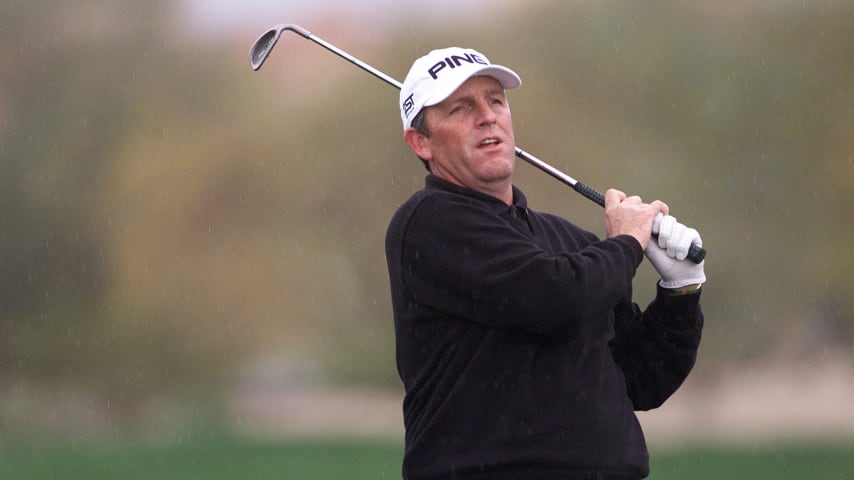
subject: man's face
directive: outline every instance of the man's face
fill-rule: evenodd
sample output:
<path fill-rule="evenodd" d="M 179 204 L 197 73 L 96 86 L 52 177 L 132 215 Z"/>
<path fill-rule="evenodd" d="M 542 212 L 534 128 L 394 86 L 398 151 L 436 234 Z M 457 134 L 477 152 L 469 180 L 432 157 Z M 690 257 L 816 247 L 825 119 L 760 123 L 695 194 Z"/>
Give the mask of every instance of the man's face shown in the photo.
<path fill-rule="evenodd" d="M 420 157 L 430 162 L 431 172 L 448 181 L 475 190 L 494 195 L 496 189 L 507 190 L 515 163 L 515 142 L 509 105 L 503 89 L 498 81 L 489 76 L 478 76 L 469 79 L 448 98 L 441 103 L 427 108 L 424 112 L 427 125 L 431 133 L 429 137 L 421 137 L 417 143 L 421 151 L 416 150 Z"/>

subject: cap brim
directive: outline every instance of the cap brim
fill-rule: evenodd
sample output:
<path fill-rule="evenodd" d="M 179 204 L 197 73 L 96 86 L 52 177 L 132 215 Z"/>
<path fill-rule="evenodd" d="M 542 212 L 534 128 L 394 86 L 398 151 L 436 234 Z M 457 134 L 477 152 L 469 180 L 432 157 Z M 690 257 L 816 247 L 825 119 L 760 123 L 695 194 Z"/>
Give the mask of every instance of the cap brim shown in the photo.
<path fill-rule="evenodd" d="M 498 65 L 487 65 L 472 71 L 467 72 L 466 76 L 461 76 L 454 82 L 448 84 L 446 88 L 434 92 L 433 95 L 424 102 L 423 107 L 435 106 L 449 97 L 464 83 L 470 78 L 478 76 L 489 76 L 496 79 L 504 89 L 513 89 L 518 88 L 521 84 L 521 78 L 511 69 Z"/>

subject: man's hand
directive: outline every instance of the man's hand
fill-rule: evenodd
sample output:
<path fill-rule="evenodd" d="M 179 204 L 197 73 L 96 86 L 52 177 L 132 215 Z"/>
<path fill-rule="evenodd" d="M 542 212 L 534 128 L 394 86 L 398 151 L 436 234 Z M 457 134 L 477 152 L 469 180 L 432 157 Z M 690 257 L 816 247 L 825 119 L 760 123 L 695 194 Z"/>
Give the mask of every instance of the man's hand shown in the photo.
<path fill-rule="evenodd" d="M 648 244 L 645 251 L 647 257 L 661 277 L 660 286 L 669 289 L 678 289 L 692 285 L 700 285 L 706 281 L 704 270 L 704 261 L 698 264 L 685 260 L 691 245 L 696 244 L 702 247 L 702 240 L 697 230 L 685 226 L 677 221 L 675 217 L 664 214 L 655 216 L 651 230 L 653 235 L 658 235 L 657 240 L 653 239 Z"/>
<path fill-rule="evenodd" d="M 658 200 L 654 201 L 649 204 L 643 203 L 640 197 L 636 196 L 628 197 L 624 192 L 614 189 L 608 189 L 605 194 L 605 208 L 606 234 L 608 238 L 626 234 L 635 237 L 645 251 L 650 240 L 653 222 L 657 214 L 667 215 L 669 211 L 668 207 L 665 203 Z"/>

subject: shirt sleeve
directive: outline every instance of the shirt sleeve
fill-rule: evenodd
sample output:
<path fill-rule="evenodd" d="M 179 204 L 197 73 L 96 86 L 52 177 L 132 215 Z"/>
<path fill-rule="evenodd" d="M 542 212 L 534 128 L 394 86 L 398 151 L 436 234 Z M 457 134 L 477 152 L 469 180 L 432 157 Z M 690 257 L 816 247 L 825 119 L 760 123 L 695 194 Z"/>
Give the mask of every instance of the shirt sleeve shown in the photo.
<path fill-rule="evenodd" d="M 700 303 L 701 292 L 685 295 L 671 296 L 658 286 L 657 296 L 644 312 L 640 312 L 636 304 L 621 303 L 615 311 L 615 337 L 610 346 L 615 360 L 623 372 L 626 380 L 627 390 L 636 410 L 650 410 L 658 407 L 677 390 L 695 365 L 704 319 Z"/>
<path fill-rule="evenodd" d="M 404 233 L 402 280 L 410 292 L 417 292 L 418 302 L 457 316 L 501 328 L 521 328 L 540 333 L 574 334 L 572 329 L 583 329 L 585 322 L 601 322 L 621 299 L 630 296 L 632 279 L 643 255 L 640 245 L 634 238 L 627 236 L 592 242 L 576 250 L 557 253 L 542 247 L 530 236 L 515 228 L 490 206 L 452 195 L 427 196 L 413 212 Z"/>

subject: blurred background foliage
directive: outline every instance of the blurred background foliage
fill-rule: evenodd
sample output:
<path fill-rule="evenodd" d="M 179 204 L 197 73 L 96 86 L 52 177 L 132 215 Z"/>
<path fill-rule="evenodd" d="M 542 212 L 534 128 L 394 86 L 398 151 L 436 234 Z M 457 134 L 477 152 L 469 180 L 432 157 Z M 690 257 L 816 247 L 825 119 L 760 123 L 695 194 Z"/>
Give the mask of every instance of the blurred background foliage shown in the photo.
<path fill-rule="evenodd" d="M 402 142 L 395 90 L 310 43 L 287 35 L 259 74 L 250 70 L 245 55 L 254 38 L 280 18 L 220 33 L 188 28 L 184 10 L 172 2 L 51 1 L 0 2 L 0 412 L 5 430 L 38 423 L 32 407 L 56 394 L 124 429 L 150 421 L 150 406 L 164 400 L 214 401 L 239 381 L 278 382 L 316 381 L 397 388 L 383 243 L 387 221 L 401 201 L 422 185 L 424 170 Z M 469 17 L 372 29 L 330 14 L 305 27 L 402 81 L 412 60 L 430 49 L 455 44 L 473 47 L 522 74 L 524 86 L 510 94 L 519 146 L 602 191 L 610 187 L 668 202 L 674 215 L 700 230 L 709 251 L 704 305 L 708 322 L 698 370 L 720 369 L 774 355 L 791 360 L 835 352 L 851 355 L 854 338 L 854 298 L 851 280 L 854 221 L 854 5 L 850 2 L 556 2 L 506 2 L 488 19 Z M 602 236 L 602 210 L 520 160 L 516 180 L 534 208 L 561 214 Z M 656 276 L 646 265 L 639 274 L 637 302 L 651 299 Z"/>

